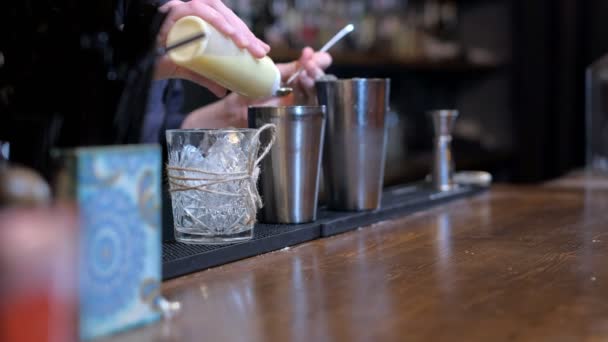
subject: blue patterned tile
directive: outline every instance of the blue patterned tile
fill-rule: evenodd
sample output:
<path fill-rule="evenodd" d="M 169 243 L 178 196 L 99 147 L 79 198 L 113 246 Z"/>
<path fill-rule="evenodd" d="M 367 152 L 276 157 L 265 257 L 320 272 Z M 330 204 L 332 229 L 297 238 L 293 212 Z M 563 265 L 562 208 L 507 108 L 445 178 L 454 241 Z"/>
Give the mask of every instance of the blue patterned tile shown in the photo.
<path fill-rule="evenodd" d="M 157 320 L 160 315 L 151 307 L 161 279 L 161 213 L 160 208 L 161 154 L 159 146 L 141 145 L 76 149 L 73 154 L 76 167 L 74 192 L 79 206 L 81 219 L 80 322 L 81 338 L 86 340 L 110 334 Z"/>

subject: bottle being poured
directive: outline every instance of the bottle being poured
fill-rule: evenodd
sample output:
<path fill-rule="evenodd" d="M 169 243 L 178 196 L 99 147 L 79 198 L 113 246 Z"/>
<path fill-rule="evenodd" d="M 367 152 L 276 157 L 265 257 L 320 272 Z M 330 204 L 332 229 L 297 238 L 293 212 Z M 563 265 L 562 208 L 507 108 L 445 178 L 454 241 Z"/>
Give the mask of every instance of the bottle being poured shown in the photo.
<path fill-rule="evenodd" d="M 229 38 L 218 31 L 212 26 L 201 18 L 194 16 L 188 16 L 180 19 L 172 27 L 167 38 L 167 46 L 171 46 L 195 36 L 205 34 L 202 38 L 185 45 L 169 50 L 168 54 L 174 63 L 199 74 L 213 81 L 234 92 L 251 99 L 262 99 L 286 92 L 286 88 L 281 88 L 281 73 L 271 58 L 267 56 L 259 59 L 252 56 L 248 51 L 241 49 Z"/>

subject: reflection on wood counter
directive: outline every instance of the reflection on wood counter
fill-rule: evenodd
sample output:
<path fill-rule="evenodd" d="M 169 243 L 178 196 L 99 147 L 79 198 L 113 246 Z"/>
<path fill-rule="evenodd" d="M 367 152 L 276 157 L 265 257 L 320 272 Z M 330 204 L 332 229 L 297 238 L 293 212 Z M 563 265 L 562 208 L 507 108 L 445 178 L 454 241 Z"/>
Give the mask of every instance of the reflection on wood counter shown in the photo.
<path fill-rule="evenodd" d="M 174 320 L 115 337 L 112 341 L 144 341 L 160 339 L 183 341 L 324 341 L 481 340 L 486 341 L 519 340 L 608 340 L 608 190 L 537 187 L 497 187 L 488 193 L 469 199 L 461 200 L 428 211 L 330 238 L 319 240 L 289 249 L 238 262 L 167 282 L 163 289 L 167 296 L 182 303 L 183 310 Z"/>

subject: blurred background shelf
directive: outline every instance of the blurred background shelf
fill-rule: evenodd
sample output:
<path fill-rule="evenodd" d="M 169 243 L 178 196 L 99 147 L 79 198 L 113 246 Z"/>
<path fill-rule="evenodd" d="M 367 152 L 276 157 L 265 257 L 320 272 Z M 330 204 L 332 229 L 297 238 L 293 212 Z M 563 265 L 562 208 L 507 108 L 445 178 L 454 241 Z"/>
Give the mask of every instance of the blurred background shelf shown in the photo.
<path fill-rule="evenodd" d="M 477 62 L 471 61 L 464 57 L 447 59 L 417 58 L 402 58 L 387 54 L 370 53 L 351 51 L 331 51 L 334 65 L 340 67 L 381 68 L 390 68 L 417 71 L 442 72 L 477 72 L 492 71 L 497 69 L 507 64 L 496 61 Z M 278 63 L 294 61 L 300 57 L 301 51 L 294 49 L 273 49 L 270 54 L 274 61 Z"/>

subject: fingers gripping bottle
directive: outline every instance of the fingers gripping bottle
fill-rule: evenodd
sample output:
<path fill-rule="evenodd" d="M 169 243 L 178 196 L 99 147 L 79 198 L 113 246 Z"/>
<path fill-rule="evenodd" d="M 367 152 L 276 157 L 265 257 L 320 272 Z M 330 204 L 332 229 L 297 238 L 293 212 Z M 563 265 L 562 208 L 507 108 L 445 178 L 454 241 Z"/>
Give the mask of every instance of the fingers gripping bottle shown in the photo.
<path fill-rule="evenodd" d="M 169 57 L 178 65 L 188 69 L 209 79 L 232 91 L 252 99 L 258 99 L 273 96 L 280 86 L 281 76 L 277 67 L 269 57 L 258 59 L 254 57 L 245 49 L 241 49 L 228 37 L 224 35 L 202 19 L 195 16 L 187 16 L 178 20 L 170 30 L 167 40 L 167 46 L 174 44 L 204 32 L 206 37 L 169 52 Z"/>

